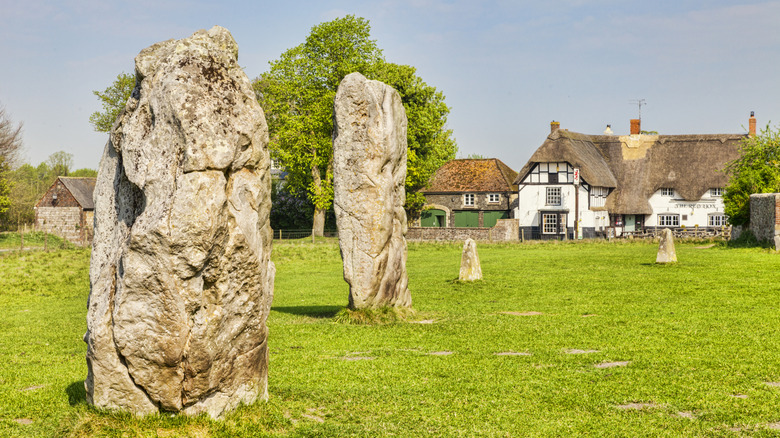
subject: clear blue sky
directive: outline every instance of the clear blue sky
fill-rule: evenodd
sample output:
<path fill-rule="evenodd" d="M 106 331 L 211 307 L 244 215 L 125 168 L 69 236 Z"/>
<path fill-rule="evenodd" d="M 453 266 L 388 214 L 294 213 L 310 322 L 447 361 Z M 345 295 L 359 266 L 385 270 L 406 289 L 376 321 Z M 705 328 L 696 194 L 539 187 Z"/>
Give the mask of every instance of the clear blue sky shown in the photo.
<path fill-rule="evenodd" d="M 261 74 L 285 50 L 301 43 L 314 25 L 349 13 L 369 19 L 373 36 L 389 61 L 413 65 L 427 83 L 443 91 L 451 111 L 449 120 L 463 157 L 473 153 L 499 158 L 518 171 L 549 133 L 549 121 L 558 120 L 563 128 L 584 133 L 600 133 L 610 123 L 616 134 L 625 134 L 638 110 L 632 99 L 645 99 L 642 128 L 665 134 L 744 133 L 750 111 L 755 110 L 761 127 L 780 120 L 780 1 L 619 1 L 615 0 L 523 1 L 434 0 L 336 1 L 252 1 L 234 2 L 158 0 L 106 1 L 0 0 L 0 102 L 15 121 L 24 122 L 25 159 L 35 165 L 60 149 L 74 154 L 75 167 L 96 168 L 108 135 L 93 132 L 87 117 L 101 106 L 91 91 L 107 88 L 119 72 L 132 72 L 134 56 L 142 49 L 158 41 L 189 36 L 198 29 L 219 25 L 229 28 L 239 45 L 239 62 L 251 79 Z"/>

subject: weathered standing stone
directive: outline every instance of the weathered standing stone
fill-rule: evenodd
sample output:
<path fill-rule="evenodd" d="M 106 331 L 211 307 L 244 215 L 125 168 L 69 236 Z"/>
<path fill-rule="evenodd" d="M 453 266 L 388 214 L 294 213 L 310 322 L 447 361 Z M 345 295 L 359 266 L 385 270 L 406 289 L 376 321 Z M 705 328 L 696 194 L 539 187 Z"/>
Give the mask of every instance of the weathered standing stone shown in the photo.
<path fill-rule="evenodd" d="M 780 251 L 780 235 L 775 235 L 774 238 L 775 251 Z"/>
<path fill-rule="evenodd" d="M 334 141 L 333 148 L 334 202 L 345 281 L 350 285 L 349 306 L 354 309 L 387 306 L 411 306 L 406 267 L 407 251 L 405 236 L 407 228 L 406 216 L 404 208 L 407 149 L 407 120 L 400 96 L 394 89 L 379 81 L 368 80 L 359 73 L 352 73 L 344 78 L 337 91 L 334 108 Z"/>
<path fill-rule="evenodd" d="M 462 253 L 459 277 L 459 281 L 473 281 L 482 279 L 482 272 L 477 249 L 476 242 L 470 238 L 464 242 Z"/>
<path fill-rule="evenodd" d="M 248 79 L 237 63 L 238 47 L 227 29 L 216 27 L 185 39 L 164 41 L 145 49 L 135 58 L 137 85 L 112 130 L 101 161 L 95 192 L 95 230 L 90 271 L 90 292 L 85 339 L 88 349 L 87 401 L 98 407 L 128 410 L 136 414 L 150 414 L 159 410 L 219 416 L 225 411 L 267 396 L 267 335 L 266 320 L 271 306 L 275 268 L 270 260 L 272 233 L 270 226 L 270 183 L 267 124 Z"/>
<path fill-rule="evenodd" d="M 670 229 L 666 228 L 662 232 L 658 249 L 656 263 L 663 264 L 677 262 L 676 254 L 672 232 Z"/>

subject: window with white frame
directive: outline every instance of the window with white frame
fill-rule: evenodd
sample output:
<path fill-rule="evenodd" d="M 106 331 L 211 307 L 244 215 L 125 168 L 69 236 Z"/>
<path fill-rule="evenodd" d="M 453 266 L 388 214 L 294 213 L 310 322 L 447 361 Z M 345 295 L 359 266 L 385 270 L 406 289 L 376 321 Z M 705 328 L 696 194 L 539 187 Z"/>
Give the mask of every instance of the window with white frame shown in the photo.
<path fill-rule="evenodd" d="M 601 207 L 605 206 L 606 200 L 609 190 L 607 187 L 591 187 L 590 192 L 590 207 Z"/>
<path fill-rule="evenodd" d="M 546 187 L 546 205 L 558 206 L 561 205 L 561 187 Z"/>
<path fill-rule="evenodd" d="M 278 170 L 282 169 L 281 168 L 281 163 L 279 159 L 277 158 L 272 158 L 271 161 L 271 169 Z"/>
<path fill-rule="evenodd" d="M 710 191 L 710 196 L 715 197 L 721 197 L 723 194 L 723 188 L 711 188 Z"/>
<path fill-rule="evenodd" d="M 727 218 L 725 215 L 719 214 L 708 215 L 708 226 L 711 227 L 717 227 L 726 226 L 727 224 L 726 222 Z"/>
<path fill-rule="evenodd" d="M 674 227 L 678 227 L 680 224 L 679 219 L 679 215 L 673 214 L 658 214 L 658 226 Z"/>
<path fill-rule="evenodd" d="M 672 188 L 661 188 L 661 195 L 664 196 L 674 196 L 674 189 Z"/>
<path fill-rule="evenodd" d="M 491 193 L 487 195 L 487 202 L 490 203 L 499 203 L 500 201 L 500 194 L 496 193 Z"/>
<path fill-rule="evenodd" d="M 463 195 L 463 205 L 466 206 L 475 206 L 475 195 L 470 193 L 468 193 Z"/>
<path fill-rule="evenodd" d="M 556 234 L 558 227 L 558 214 L 552 213 L 542 213 L 542 220 L 543 224 L 542 229 L 543 234 Z"/>

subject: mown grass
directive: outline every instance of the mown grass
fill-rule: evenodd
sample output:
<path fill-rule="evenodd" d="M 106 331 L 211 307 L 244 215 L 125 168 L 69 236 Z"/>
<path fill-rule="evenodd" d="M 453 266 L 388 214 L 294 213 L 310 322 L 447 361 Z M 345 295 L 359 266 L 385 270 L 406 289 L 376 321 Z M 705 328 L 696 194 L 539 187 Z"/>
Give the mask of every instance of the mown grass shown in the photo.
<path fill-rule="evenodd" d="M 457 281 L 461 244 L 410 244 L 408 268 L 416 315 L 410 321 L 387 324 L 351 324 L 336 317 L 348 301 L 336 243 L 325 240 L 313 245 L 305 241 L 275 244 L 273 257 L 278 267 L 274 304 L 269 318 L 270 338 L 269 402 L 243 407 L 222 421 L 165 415 L 137 419 L 127 414 L 102 412 L 86 405 L 83 393 L 85 309 L 88 286 L 88 253 L 81 250 L 5 255 L 0 263 L 0 436 L 203 436 L 741 436 L 778 436 L 772 425 L 780 421 L 780 388 L 766 383 L 780 382 L 780 283 L 777 274 L 780 256 L 767 248 L 735 248 L 677 243 L 679 264 L 655 265 L 656 244 L 642 242 L 511 244 L 480 244 L 484 280 L 470 284 Z M 629 362 L 624 367 L 596 368 L 607 362 Z M 631 403 L 647 403 L 643 409 L 620 408 Z M 596 351 L 570 355 L 572 349 Z"/>

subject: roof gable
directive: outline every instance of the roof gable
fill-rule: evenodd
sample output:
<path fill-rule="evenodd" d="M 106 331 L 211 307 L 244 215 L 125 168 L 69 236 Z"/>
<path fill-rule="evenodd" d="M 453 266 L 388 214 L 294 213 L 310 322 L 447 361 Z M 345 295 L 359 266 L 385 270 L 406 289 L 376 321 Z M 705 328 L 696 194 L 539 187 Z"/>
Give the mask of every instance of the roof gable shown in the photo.
<path fill-rule="evenodd" d="M 422 190 L 423 193 L 449 193 L 472 192 L 504 192 L 517 190 L 517 186 L 513 182 L 518 174 L 497 158 L 491 159 L 462 159 L 450 160 L 439 168 L 430 180 L 428 187 Z"/>
<path fill-rule="evenodd" d="M 94 210 L 93 194 L 96 182 L 96 178 L 92 177 L 57 177 L 73 196 L 83 209 L 88 210 Z"/>

